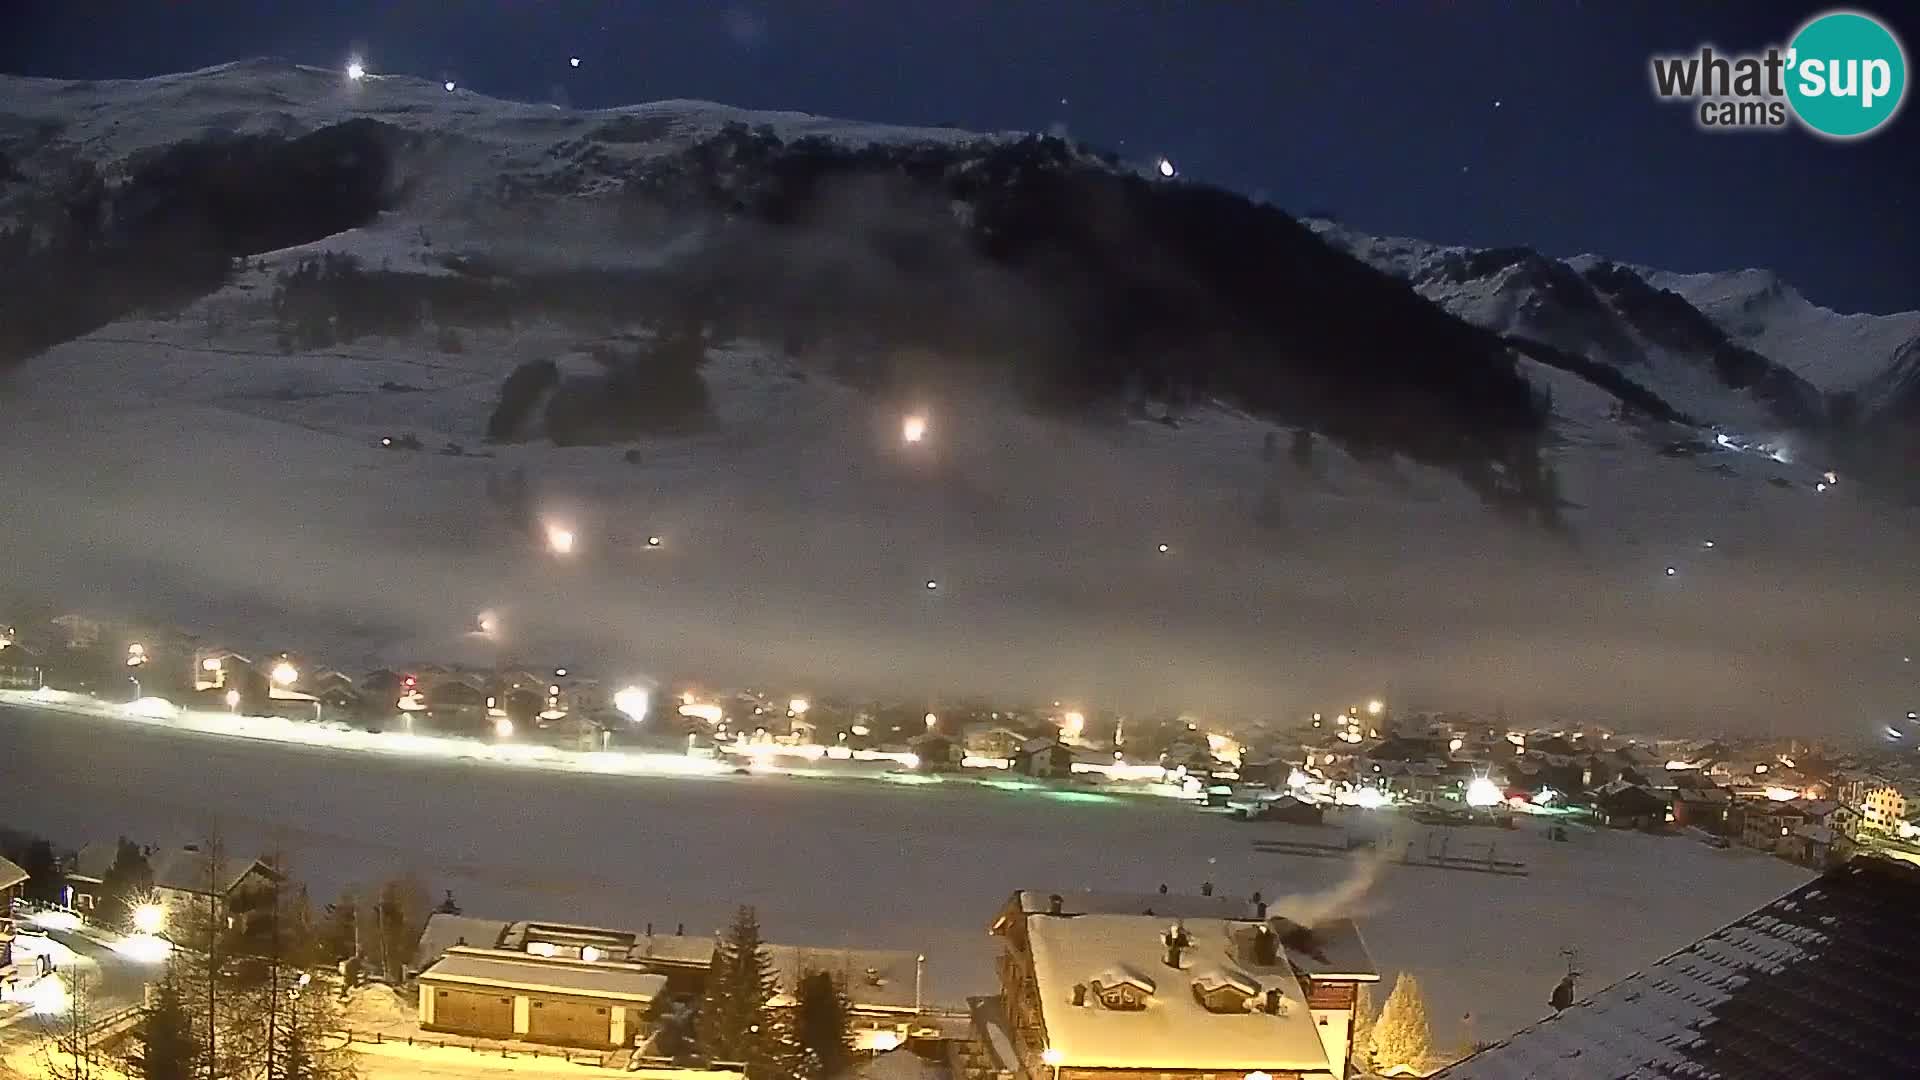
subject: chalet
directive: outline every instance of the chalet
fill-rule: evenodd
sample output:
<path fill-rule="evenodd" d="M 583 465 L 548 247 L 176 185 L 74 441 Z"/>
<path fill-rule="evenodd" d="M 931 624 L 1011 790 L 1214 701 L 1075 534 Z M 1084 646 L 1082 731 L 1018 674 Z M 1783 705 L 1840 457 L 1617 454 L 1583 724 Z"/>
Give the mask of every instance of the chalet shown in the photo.
<path fill-rule="evenodd" d="M 223 691 L 236 681 L 242 671 L 252 671 L 254 664 L 248 657 L 224 648 L 203 648 L 194 650 L 190 675 L 192 688 L 197 692 Z"/>
<path fill-rule="evenodd" d="M 1045 778 L 1063 778 L 1070 775 L 1073 758 L 1073 750 L 1055 738 L 1040 736 L 1025 741 L 1013 759 L 1012 770 L 1030 776 Z"/>
<path fill-rule="evenodd" d="M 1884 831 L 1896 832 L 1905 821 L 1915 800 L 1911 797 L 1914 793 L 1907 784 L 1884 784 L 1867 790 L 1860 808 L 1861 820 L 1867 826 Z"/>
<path fill-rule="evenodd" d="M 66 882 L 70 890 L 69 905 L 82 912 L 91 912 L 98 908 L 103 894 L 105 878 L 119 856 L 120 842 L 93 841 L 83 846 L 69 862 L 65 875 Z"/>
<path fill-rule="evenodd" d="M 1784 839 L 1790 836 L 1795 829 L 1808 823 L 1805 815 L 1790 803 L 1770 801 L 1749 806 L 1742 816 L 1740 839 L 1745 846 L 1768 852 L 1776 851 Z"/>
<path fill-rule="evenodd" d="M 1831 827 L 1814 824 L 1802 824 L 1792 829 L 1787 836 L 1780 838 L 1774 848 L 1776 854 L 1793 862 L 1818 869 L 1823 869 L 1844 859 L 1851 849 L 1851 842 L 1845 834 Z"/>
<path fill-rule="evenodd" d="M 0 912 L 10 911 L 12 901 L 19 898 L 23 893 L 24 884 L 30 879 L 27 872 L 4 857 L 0 857 Z"/>
<path fill-rule="evenodd" d="M 423 715 L 435 728 L 451 731 L 479 731 L 488 728 L 487 707 L 488 695 L 474 681 L 459 677 L 449 677 L 438 681 L 425 690 L 421 696 L 425 709 Z"/>
<path fill-rule="evenodd" d="M 1677 826 L 1699 828 L 1714 834 L 1724 834 L 1728 827 L 1728 813 L 1732 797 L 1727 789 L 1705 782 L 1703 778 L 1695 778 L 1704 785 L 1684 784 L 1676 788 L 1673 798 L 1674 821 Z"/>
<path fill-rule="evenodd" d="M 270 908 L 272 893 L 285 878 L 263 860 L 222 857 L 216 860 L 195 844 L 180 848 L 153 852 L 148 855 L 154 900 L 167 910 L 169 923 L 177 923 L 195 912 L 205 913 L 210 907 L 240 920 L 250 913 Z"/>
<path fill-rule="evenodd" d="M 502 1038 L 535 1038 L 577 1046 L 602 1048 L 614 1045 L 613 1008 L 623 1008 L 626 1038 L 643 1030 L 647 1011 L 640 999 L 700 995 L 719 941 L 711 936 L 655 934 L 651 925 L 641 932 L 555 923 L 509 922 L 435 913 L 428 920 L 413 957 L 422 986 L 434 985 L 433 996 L 421 993 L 419 1019 L 423 1026 Z M 795 1004 L 790 994 L 804 973 L 823 970 L 837 977 L 846 992 L 857 1046 L 870 1049 L 898 1045 L 921 1010 L 922 961 L 912 952 L 803 947 L 771 944 L 763 946 L 783 990 L 772 1001 L 777 1007 Z M 625 983 L 626 997 L 603 997 L 594 1005 L 580 982 L 581 965 L 658 979 L 658 983 Z M 496 978 L 490 983 L 447 979 L 446 973 L 473 975 L 479 961 L 453 958 L 485 953 Z M 516 962 L 511 971 L 498 965 L 504 958 Z M 543 976 L 545 963 L 559 966 Z"/>
<path fill-rule="evenodd" d="M 912 752 L 917 760 L 917 768 L 924 771 L 951 771 L 958 768 L 964 755 L 961 745 L 954 740 L 938 732 L 930 732 L 912 741 Z"/>
<path fill-rule="evenodd" d="M 969 754 L 998 759 L 1013 759 L 1030 737 L 1024 733 L 1001 725 L 986 726 L 973 724 L 964 731 L 966 749 Z"/>
<path fill-rule="evenodd" d="M 1266 1076 L 1278 1080 L 1345 1077 L 1357 987 L 1379 977 L 1352 920 L 1336 919 L 1311 928 L 1267 916 L 1264 903 L 1224 897 L 1110 893 L 1039 894 L 1022 892 L 1010 899 L 990 928 L 1006 942 L 999 960 L 1000 996 L 971 1003 L 975 1042 L 1002 1075 L 1079 1080 Z"/>
<path fill-rule="evenodd" d="M 418 1020 L 424 1029 L 503 1039 L 515 1039 L 601 1049 L 631 1046 L 644 1037 L 653 1004 L 666 988 L 667 978 L 627 962 L 537 956 L 510 950 L 454 945 L 418 975 Z"/>
<path fill-rule="evenodd" d="M 15 643 L 0 650 L 0 689 L 33 691 L 45 685 L 46 671 L 46 658 L 41 652 L 29 646 Z"/>
<path fill-rule="evenodd" d="M 1805 824 L 1825 828 L 1842 837 L 1851 838 L 1857 834 L 1861 820 L 1860 813 L 1835 800 L 1817 799 L 1797 799 L 1789 803 L 1804 819 Z"/>
<path fill-rule="evenodd" d="M 1650 830 L 1664 827 L 1672 816 L 1668 802 L 1648 789 L 1617 779 L 1596 792 L 1593 799 L 1593 813 L 1602 823 L 1612 828 L 1630 828 Z"/>
<path fill-rule="evenodd" d="M 1614 1080 L 1621 1077 L 1739 1080 L 1750 1077 L 1838 1078 L 1911 1076 L 1920 1057 L 1920 995 L 1903 992 L 1920 954 L 1911 914 L 1920 906 L 1920 867 L 1858 856 L 1787 895 L 1436 1074 L 1436 1080 Z"/>

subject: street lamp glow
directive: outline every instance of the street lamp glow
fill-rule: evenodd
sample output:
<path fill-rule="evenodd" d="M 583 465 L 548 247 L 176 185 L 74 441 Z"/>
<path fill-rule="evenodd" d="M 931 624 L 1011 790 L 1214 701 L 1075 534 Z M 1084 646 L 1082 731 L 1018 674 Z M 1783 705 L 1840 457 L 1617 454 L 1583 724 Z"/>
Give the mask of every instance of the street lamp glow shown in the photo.
<path fill-rule="evenodd" d="M 557 524 L 549 524 L 546 528 L 546 537 L 549 550 L 558 555 L 567 555 L 573 552 L 576 540 L 575 534 L 570 528 Z"/>
<path fill-rule="evenodd" d="M 499 629 L 499 619 L 492 611 L 482 611 L 478 618 L 478 627 L 481 634 L 491 636 L 497 633 Z"/>
<path fill-rule="evenodd" d="M 902 425 L 902 436 L 905 442 L 913 444 L 922 442 L 927 433 L 928 425 L 927 419 L 924 415 L 914 414 L 905 418 Z"/>
<path fill-rule="evenodd" d="M 227 706 L 231 709 L 237 709 L 238 704 L 240 703 L 241 695 L 238 689 L 229 689 L 226 693 L 224 699 Z"/>
<path fill-rule="evenodd" d="M 1063 716 L 1062 731 L 1062 736 L 1068 738 L 1078 738 L 1083 734 L 1085 721 L 1084 714 L 1078 711 L 1069 711 Z"/>
<path fill-rule="evenodd" d="M 932 730 L 937 725 L 937 718 L 936 714 L 932 712 L 927 712 L 924 717 L 925 726 L 928 730 Z"/>
<path fill-rule="evenodd" d="M 1165 554 L 1170 551 L 1170 546 L 1164 542 L 1157 545 L 1157 551 L 1160 553 Z"/>
<path fill-rule="evenodd" d="M 514 731 L 514 725 L 510 718 L 503 716 L 495 719 L 494 730 L 496 736 L 503 738 L 510 737 Z"/>
<path fill-rule="evenodd" d="M 810 701 L 803 697 L 793 697 L 788 704 L 788 710 L 796 716 L 803 715 L 810 710 Z"/>
<path fill-rule="evenodd" d="M 131 923 L 138 933 L 151 935 L 159 933 L 165 926 L 165 909 L 161 905 L 153 903 L 145 903 L 134 906 L 131 915 Z"/>
<path fill-rule="evenodd" d="M 930 591 L 933 591 L 939 589 L 939 582 L 935 579 L 927 579 L 925 583 L 925 588 Z"/>
<path fill-rule="evenodd" d="M 272 669 L 270 675 L 273 682 L 284 687 L 293 685 L 298 680 L 299 674 L 297 670 L 289 661 L 281 660 Z"/>
<path fill-rule="evenodd" d="M 657 548 L 661 546 L 663 542 L 661 537 L 657 535 L 649 535 L 646 540 L 647 547 L 652 548 Z"/>
<path fill-rule="evenodd" d="M 1491 807 L 1503 801 L 1503 795 L 1499 787 L 1486 777 L 1482 776 L 1471 781 L 1466 789 L 1465 798 L 1468 805 L 1474 807 Z"/>
<path fill-rule="evenodd" d="M 1384 703 L 1378 699 L 1373 699 L 1368 702 L 1366 707 L 1369 715 L 1378 716 L 1384 711 Z"/>
<path fill-rule="evenodd" d="M 645 689 L 635 686 L 629 686 L 616 692 L 612 699 L 615 709 L 624 714 L 636 724 L 643 721 L 650 706 L 650 695 Z"/>
<path fill-rule="evenodd" d="M 452 80 L 447 80 L 443 85 L 445 91 L 450 93 L 456 91 L 456 83 Z"/>
<path fill-rule="evenodd" d="M 581 66 L 582 62 L 578 56 L 568 58 L 571 67 L 578 68 Z"/>
<path fill-rule="evenodd" d="M 1176 168 L 1169 158 L 1161 157 L 1158 161 L 1157 166 L 1157 170 L 1163 178 L 1173 178 L 1176 174 Z"/>
<path fill-rule="evenodd" d="M 347 63 L 345 72 L 348 79 L 357 82 L 363 80 L 367 72 L 364 64 L 359 58 L 354 58 Z"/>

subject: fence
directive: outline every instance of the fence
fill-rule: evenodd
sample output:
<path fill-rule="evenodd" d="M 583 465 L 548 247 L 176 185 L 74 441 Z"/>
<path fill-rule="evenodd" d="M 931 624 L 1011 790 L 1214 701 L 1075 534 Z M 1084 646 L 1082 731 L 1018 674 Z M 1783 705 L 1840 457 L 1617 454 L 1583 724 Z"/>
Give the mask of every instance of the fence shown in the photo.
<path fill-rule="evenodd" d="M 440 1035 L 399 1035 L 377 1031 L 345 1029 L 336 1034 L 344 1035 L 347 1044 L 385 1045 L 389 1044 L 438 1049 L 466 1049 L 475 1053 L 496 1054 L 502 1058 L 557 1058 L 571 1063 L 604 1067 L 610 1067 L 614 1056 L 614 1051 L 593 1051 L 521 1042 L 508 1042 Z"/>

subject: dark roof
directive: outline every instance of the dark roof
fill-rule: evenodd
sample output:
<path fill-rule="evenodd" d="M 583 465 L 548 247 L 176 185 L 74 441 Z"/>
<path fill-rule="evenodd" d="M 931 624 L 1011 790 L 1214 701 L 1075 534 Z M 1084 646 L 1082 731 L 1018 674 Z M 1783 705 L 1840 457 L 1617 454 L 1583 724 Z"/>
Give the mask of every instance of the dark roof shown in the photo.
<path fill-rule="evenodd" d="M 1608 814 L 1628 816 L 1650 815 L 1664 812 L 1668 807 L 1668 802 L 1647 789 L 1637 786 L 1626 786 L 1617 790 L 1600 794 L 1595 800 L 1595 804 L 1599 809 Z"/>
<path fill-rule="evenodd" d="M 214 873 L 209 873 L 208 857 L 204 852 L 190 848 L 179 848 L 156 853 L 150 859 L 154 887 L 204 896 L 210 894 L 209 878 L 218 883 L 221 895 L 229 893 L 251 872 L 257 869 L 274 880 L 279 876 L 262 861 L 224 857 Z"/>
<path fill-rule="evenodd" d="M 1665 958 L 1438 1074 L 1448 1080 L 1594 1080 L 1680 1078 L 1691 1080 L 1806 1080 L 1912 1075 L 1920 1056 L 1920 918 L 1920 867 L 1862 856 Z"/>

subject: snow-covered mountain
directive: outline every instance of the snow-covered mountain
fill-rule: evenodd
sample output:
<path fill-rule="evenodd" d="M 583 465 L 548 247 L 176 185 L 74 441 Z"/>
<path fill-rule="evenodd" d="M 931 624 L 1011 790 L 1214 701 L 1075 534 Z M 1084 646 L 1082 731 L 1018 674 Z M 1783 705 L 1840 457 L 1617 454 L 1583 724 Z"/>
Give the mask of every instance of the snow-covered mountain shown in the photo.
<path fill-rule="evenodd" d="M 1920 356 L 1920 311 L 1889 315 L 1841 314 L 1813 304 L 1768 271 L 1680 274 L 1626 265 L 1593 254 L 1557 259 L 1526 248 L 1477 249 L 1365 234 L 1326 219 L 1309 222 L 1327 242 L 1412 284 L 1418 293 L 1465 320 L 1509 336 L 1536 341 L 1608 365 L 1700 423 L 1759 429 L 1783 427 L 1804 430 L 1844 426 L 1893 404 Z"/>
<path fill-rule="evenodd" d="M 1911 572 L 1912 517 L 1828 480 L 1837 390 L 1894 385 L 1912 361 L 1888 323 L 1782 306 L 1750 328 L 1707 299 L 1617 262 L 1378 239 L 1136 167 L 1056 139 L 889 127 L 680 101 L 587 112 L 496 100 L 433 83 L 253 61 L 135 83 L 0 78 L 0 448 L 21 513 L 0 520 L 19 590 L 341 652 L 340 662 L 493 648 L 466 635 L 477 609 L 500 610 L 527 652 L 725 675 L 960 689 L 1009 684 L 1052 696 L 1243 706 L 1385 690 L 1437 699 L 1775 716 L 1832 702 L 1828 665 L 1888 648 L 1880 628 L 1902 618 L 1885 575 Z M 564 566 L 530 552 L 519 515 L 572 522 L 582 551 Z M 1894 344 L 1887 366 L 1817 364 L 1811 354 L 1856 325 L 1850 341 Z M 900 417 L 926 414 L 929 438 L 903 447 Z M 1818 617 L 1837 588 L 1855 598 L 1845 620 Z"/>

